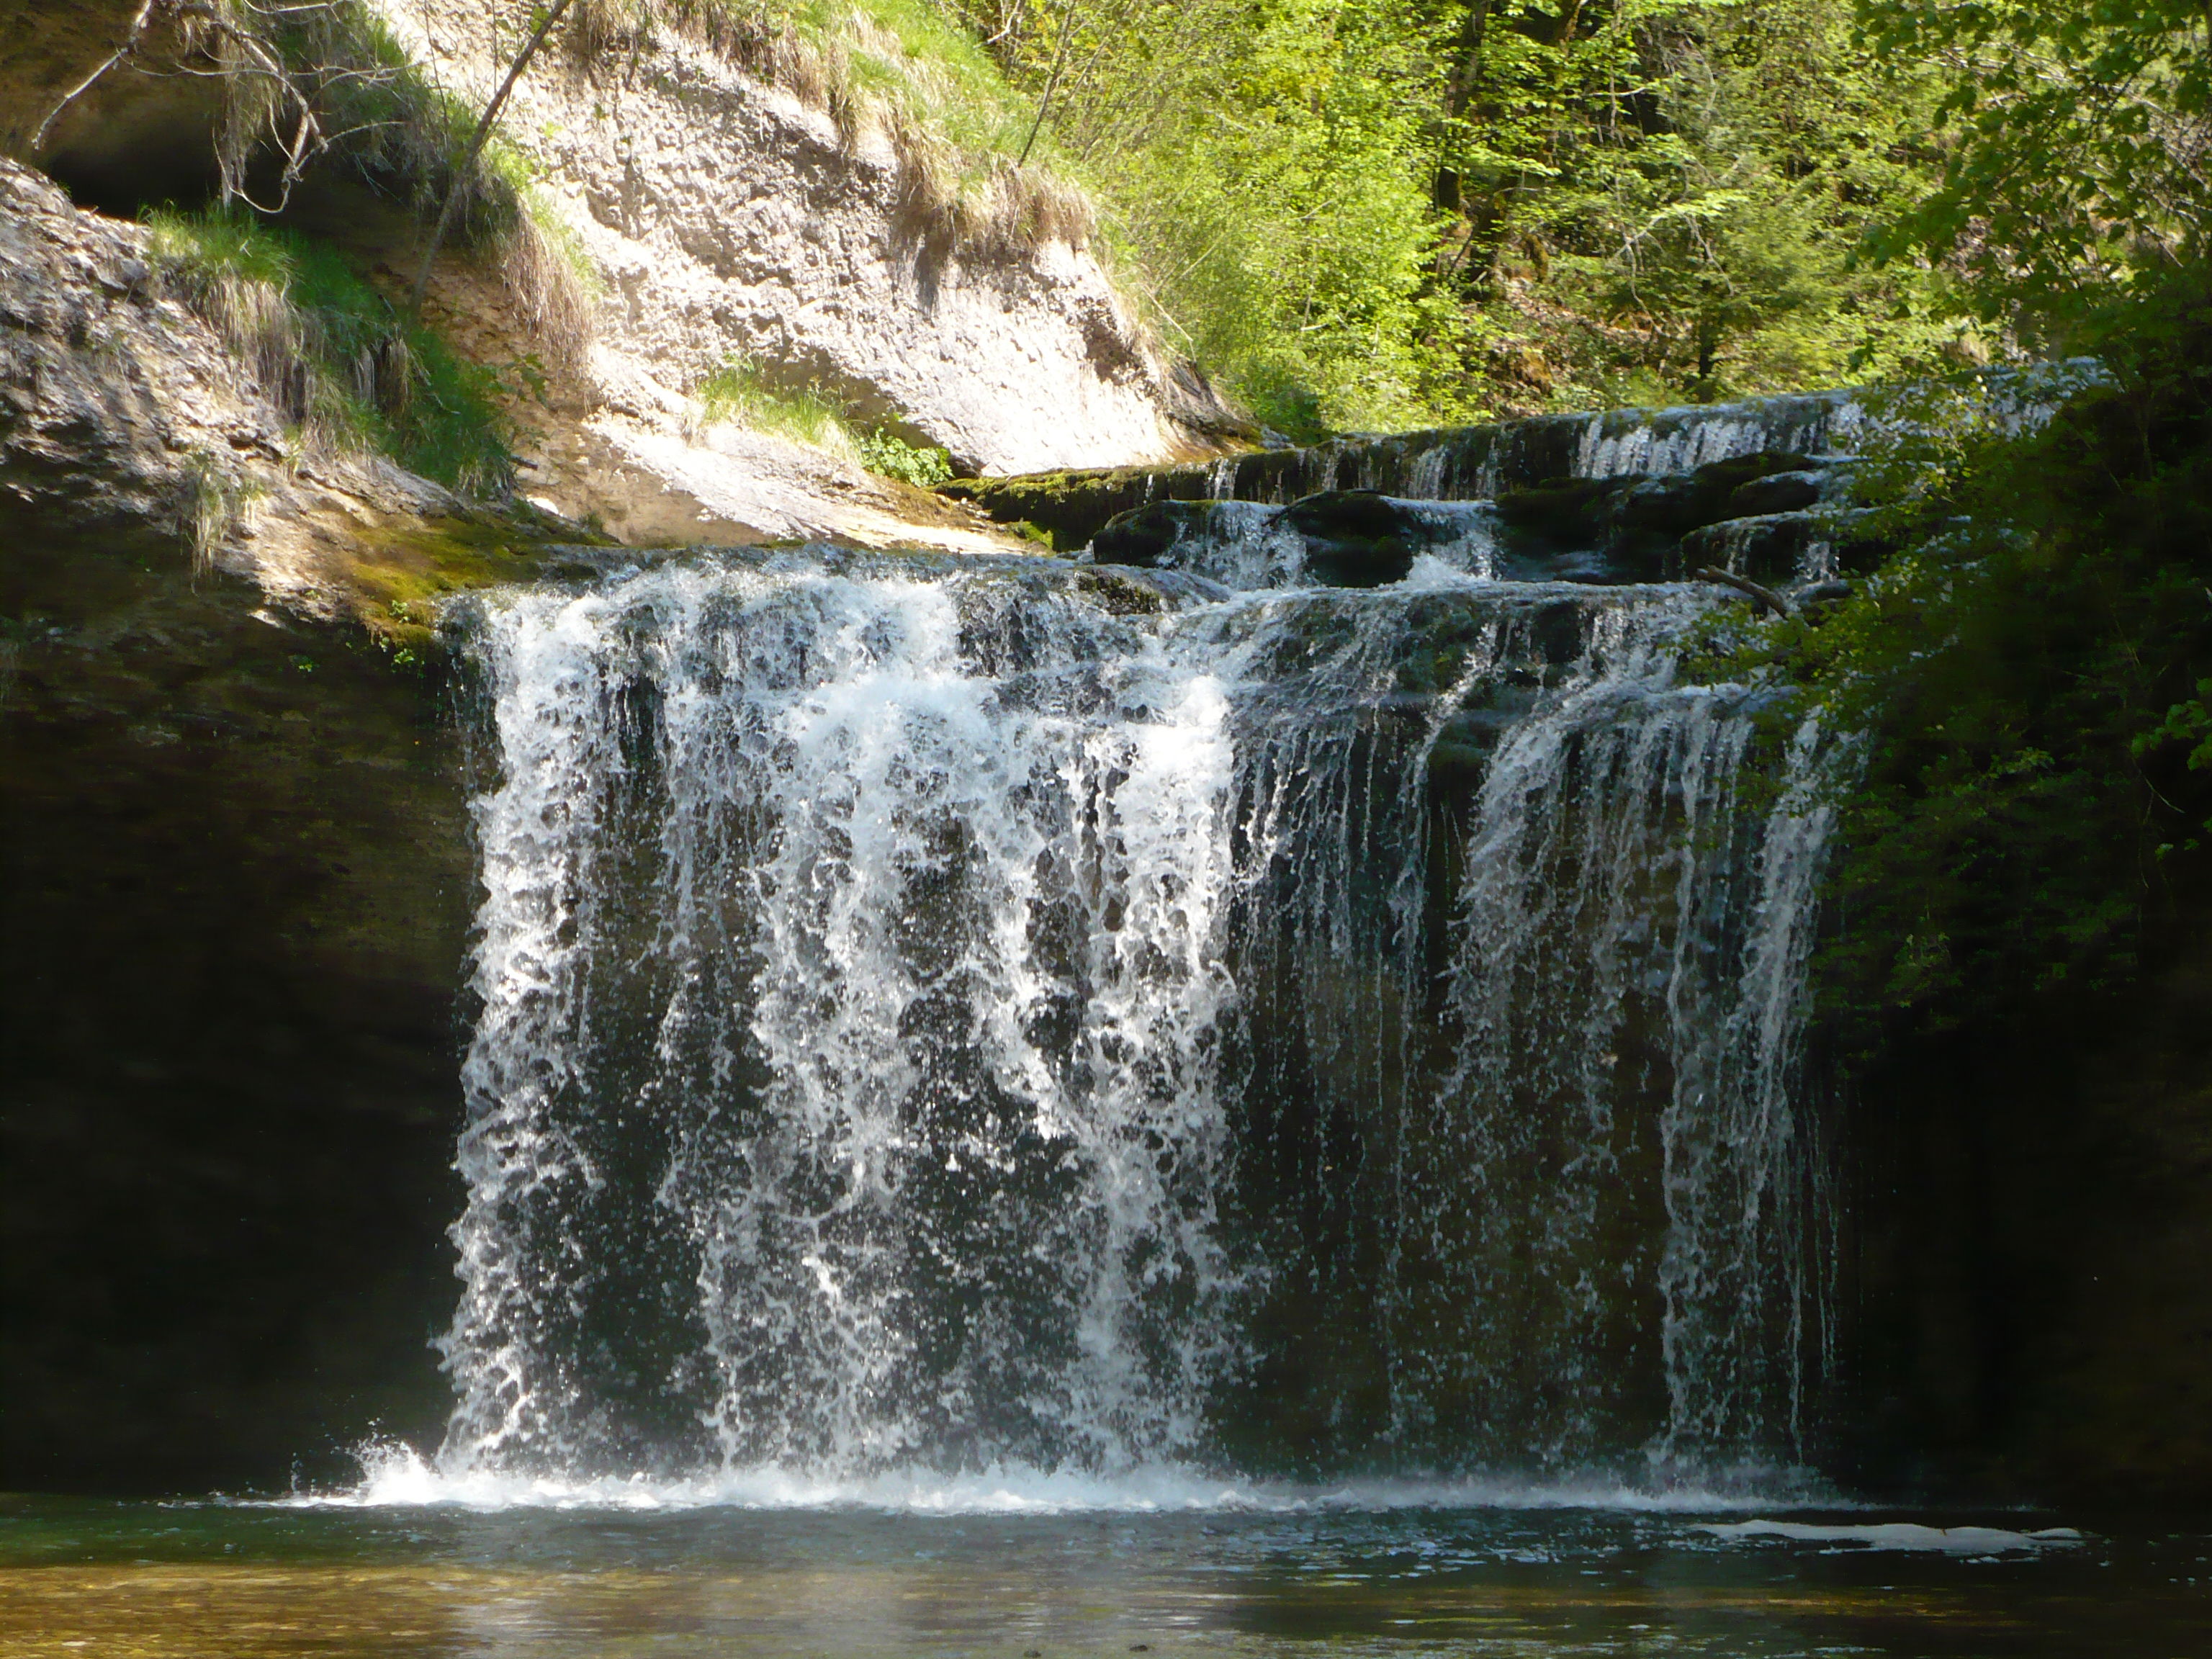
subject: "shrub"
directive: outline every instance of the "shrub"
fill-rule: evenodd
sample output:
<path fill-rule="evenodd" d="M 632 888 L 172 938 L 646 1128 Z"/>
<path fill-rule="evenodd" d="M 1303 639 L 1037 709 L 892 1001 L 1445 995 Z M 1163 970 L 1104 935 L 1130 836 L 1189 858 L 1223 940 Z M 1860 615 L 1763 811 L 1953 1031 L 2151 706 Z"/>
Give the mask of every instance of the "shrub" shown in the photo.
<path fill-rule="evenodd" d="M 876 474 L 927 489 L 948 482 L 954 476 L 949 453 L 941 447 L 913 446 L 893 433 L 879 428 L 862 434 L 856 442 L 862 464 Z"/>

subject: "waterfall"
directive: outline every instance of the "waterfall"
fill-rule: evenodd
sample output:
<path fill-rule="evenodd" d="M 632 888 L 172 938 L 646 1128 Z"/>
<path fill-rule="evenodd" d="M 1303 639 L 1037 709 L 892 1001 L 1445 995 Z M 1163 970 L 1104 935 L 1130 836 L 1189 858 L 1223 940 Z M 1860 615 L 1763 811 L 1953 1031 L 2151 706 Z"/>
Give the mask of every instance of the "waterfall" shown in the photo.
<path fill-rule="evenodd" d="M 1285 1471 L 1645 1468 L 1664 1480 L 1800 1457 L 1827 1316 L 1818 1129 L 1803 1109 L 1802 1000 L 1827 818 L 1817 783 L 1833 747 L 1810 725 L 1778 743 L 1752 690 L 1684 681 L 1675 642 L 1717 600 L 1689 588 L 1497 580 L 1480 538 L 1371 590 L 1304 586 L 1297 556 L 1231 513 L 1187 562 L 1243 590 L 1041 559 L 937 559 L 823 550 L 694 554 L 586 583 L 485 595 L 457 620 L 477 677 L 491 780 L 475 804 L 485 882 L 462 1145 L 461 1305 L 445 1348 L 459 1396 L 442 1459 L 447 1468 L 670 1475 L 712 1469 L 1124 1472 L 1163 1464 Z"/>

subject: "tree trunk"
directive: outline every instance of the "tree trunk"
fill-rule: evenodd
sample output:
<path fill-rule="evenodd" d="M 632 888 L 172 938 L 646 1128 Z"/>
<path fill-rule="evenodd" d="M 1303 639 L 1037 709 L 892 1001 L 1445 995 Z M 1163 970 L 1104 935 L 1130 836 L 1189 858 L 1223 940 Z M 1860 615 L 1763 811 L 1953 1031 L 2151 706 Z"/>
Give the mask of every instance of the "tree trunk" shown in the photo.
<path fill-rule="evenodd" d="M 1456 61 L 1445 88 L 1445 144 L 1450 144 L 1452 127 L 1466 117 L 1480 88 L 1482 53 L 1492 0 L 1468 0 L 1455 55 Z M 1432 199 L 1439 210 L 1456 213 L 1462 206 L 1462 174 L 1446 161 L 1439 162 L 1432 190 Z"/>
<path fill-rule="evenodd" d="M 553 0 L 485 108 L 464 154 L 457 164 L 441 211 L 425 249 L 410 297 L 410 309 L 419 313 L 429 283 L 434 262 L 465 186 L 501 109 L 525 70 L 573 0 Z"/>

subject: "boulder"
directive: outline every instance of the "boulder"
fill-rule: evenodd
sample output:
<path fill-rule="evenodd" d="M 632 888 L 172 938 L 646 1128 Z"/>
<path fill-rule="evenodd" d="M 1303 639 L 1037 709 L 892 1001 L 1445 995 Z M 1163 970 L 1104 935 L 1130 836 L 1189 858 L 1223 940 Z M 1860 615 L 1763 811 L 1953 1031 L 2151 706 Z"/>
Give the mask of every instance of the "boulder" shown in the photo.
<path fill-rule="evenodd" d="M 1822 498 L 1821 473 L 1812 469 L 1770 474 L 1737 486 L 1729 495 L 1726 505 L 1732 517 L 1751 517 L 1797 512 L 1815 507 Z"/>
<path fill-rule="evenodd" d="M 1212 501 L 1163 501 L 1152 502 L 1113 515 L 1091 540 L 1091 553 L 1096 562 L 1153 568 L 1179 540 L 1203 532 L 1212 514 Z"/>

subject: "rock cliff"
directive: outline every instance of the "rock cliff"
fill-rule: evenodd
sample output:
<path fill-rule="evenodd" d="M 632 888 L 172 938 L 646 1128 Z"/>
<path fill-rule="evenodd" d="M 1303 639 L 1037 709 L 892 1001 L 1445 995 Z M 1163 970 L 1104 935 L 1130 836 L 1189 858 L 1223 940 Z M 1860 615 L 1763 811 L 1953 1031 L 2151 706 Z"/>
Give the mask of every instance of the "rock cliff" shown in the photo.
<path fill-rule="evenodd" d="M 1213 453 L 1243 428 L 1197 374 L 1165 356 L 1131 315 L 1087 246 L 1084 204 L 1050 180 L 1000 165 L 977 203 L 945 195 L 940 152 L 862 100 L 801 97 L 765 66 L 676 28 L 635 29 L 612 47 L 572 29 L 543 53 L 519 86 L 500 129 L 536 179 L 528 191 L 557 239 L 580 253 L 587 303 L 551 337 L 485 261 L 451 251 L 429 295 L 429 317 L 484 362 L 539 361 L 548 375 L 521 420 L 522 493 L 542 506 L 640 542 L 743 540 L 824 534 L 869 544 L 989 551 L 1012 544 L 981 517 L 867 474 L 851 458 L 711 416 L 692 394 L 716 371 L 740 362 L 770 388 L 808 394 L 843 411 L 849 422 L 946 449 L 963 470 L 988 474 L 1066 465 L 1149 463 Z M 0 5 L 0 88 L 9 108 L 0 149 L 52 173 L 84 203 L 120 212 L 210 190 L 223 96 L 188 42 L 159 27 L 41 131 L 47 117 L 129 34 L 137 7 L 105 0 L 60 14 L 15 0 Z M 381 0 L 365 8 L 457 108 L 480 105 L 516 46 L 511 10 L 483 0 Z M 292 222 L 342 246 L 390 293 L 403 287 L 419 245 L 412 221 L 325 171 L 293 199 Z M 260 522 L 285 520 L 300 503 L 271 489 Z M 85 236 L 123 245 L 131 233 L 111 226 Z"/>
<path fill-rule="evenodd" d="M 1002 172 L 983 216 L 933 198 L 927 162 L 891 123 L 855 106 L 839 118 L 702 40 L 667 28 L 637 31 L 611 47 L 551 49 L 517 88 L 505 129 L 533 163 L 605 287 L 572 402 L 574 423 L 545 444 L 538 485 L 566 512 L 595 511 L 618 524 L 629 505 L 601 482 L 611 459 L 697 501 L 696 524 L 752 523 L 772 534 L 830 531 L 882 544 L 885 526 L 810 516 L 795 495 L 812 460 L 817 495 L 848 495 L 857 479 L 847 470 L 720 431 L 702 435 L 684 395 L 732 360 L 757 364 L 771 381 L 823 394 L 860 419 L 946 449 L 961 469 L 986 475 L 1162 460 L 1216 452 L 1238 420 L 1189 369 L 1171 363 L 1136 322 L 1089 248 L 1083 205 L 1043 179 Z M 410 52 L 471 102 L 496 84 L 513 43 L 490 0 L 387 0 L 383 11 Z M 660 535 L 684 528 L 662 515 Z"/>
<path fill-rule="evenodd" d="M 919 201 L 915 168 L 884 124 L 859 114 L 848 131 L 831 116 L 678 31 L 664 28 L 617 52 L 551 52 L 516 90 L 507 129 L 537 163 L 607 282 L 598 345 L 614 374 L 626 368 L 684 392 L 734 355 L 761 360 L 793 380 L 834 388 L 868 416 L 896 419 L 979 472 L 1002 473 L 1162 459 L 1189 439 L 1171 417 L 1166 368 L 1089 252 L 1079 210 L 994 237 L 973 236 Z M 489 0 L 388 0 L 386 15 L 418 56 L 474 102 L 504 70 Z"/>

